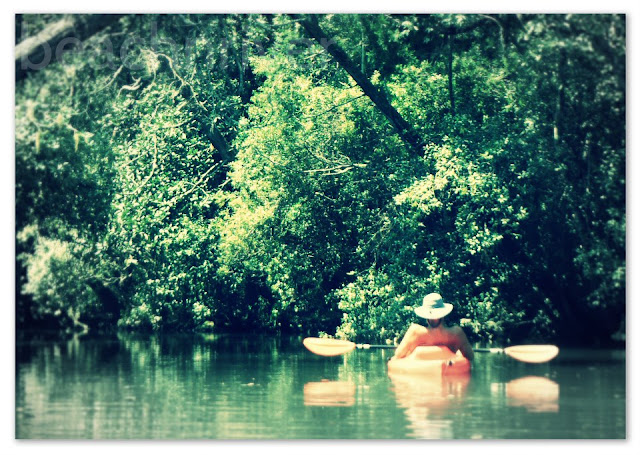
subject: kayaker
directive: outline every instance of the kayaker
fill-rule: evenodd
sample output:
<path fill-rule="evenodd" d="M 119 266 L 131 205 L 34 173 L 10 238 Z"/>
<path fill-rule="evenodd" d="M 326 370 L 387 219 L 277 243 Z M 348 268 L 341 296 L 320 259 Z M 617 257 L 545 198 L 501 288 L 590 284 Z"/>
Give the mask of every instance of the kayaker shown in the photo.
<path fill-rule="evenodd" d="M 424 297 L 422 306 L 414 310 L 417 315 L 427 320 L 428 328 L 418 324 L 412 323 L 403 338 L 395 352 L 394 358 L 403 358 L 412 353 L 417 346 L 446 346 L 453 352 L 460 350 L 463 356 L 469 360 L 473 360 L 474 352 L 462 328 L 457 325 L 448 327 L 444 324 L 444 318 L 453 310 L 453 305 L 449 303 L 445 303 L 439 293 L 431 293 Z"/>

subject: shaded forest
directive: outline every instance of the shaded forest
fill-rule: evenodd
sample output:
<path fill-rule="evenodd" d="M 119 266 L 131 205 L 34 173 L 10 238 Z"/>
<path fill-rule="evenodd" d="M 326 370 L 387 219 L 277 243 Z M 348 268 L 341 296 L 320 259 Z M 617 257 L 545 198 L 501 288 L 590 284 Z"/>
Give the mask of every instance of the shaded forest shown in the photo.
<path fill-rule="evenodd" d="M 16 15 L 15 171 L 16 189 L 16 323 L 18 330 L 252 331 L 334 335 L 362 342 L 394 342 L 415 319 L 413 311 L 427 292 L 439 292 L 455 306 L 450 320 L 461 325 L 472 340 L 487 342 L 552 341 L 595 346 L 625 341 L 625 250 L 626 20 L 624 15 L 460 14 L 193 15 L 42 15 Z"/>

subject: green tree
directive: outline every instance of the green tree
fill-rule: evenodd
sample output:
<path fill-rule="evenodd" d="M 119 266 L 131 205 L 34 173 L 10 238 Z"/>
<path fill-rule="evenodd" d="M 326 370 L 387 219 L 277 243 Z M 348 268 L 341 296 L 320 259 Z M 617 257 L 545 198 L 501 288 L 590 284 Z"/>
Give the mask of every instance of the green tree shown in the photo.
<path fill-rule="evenodd" d="M 19 323 L 146 330 L 286 330 L 311 334 L 323 332 L 362 341 L 398 339 L 412 320 L 414 308 L 426 292 L 438 291 L 457 305 L 451 319 L 464 325 L 473 339 L 510 341 L 559 338 L 584 342 L 605 342 L 625 331 L 625 16 L 616 15 L 462 14 L 402 15 L 252 15 L 126 15 L 81 31 L 84 45 L 39 71 L 20 72 L 16 87 L 16 287 Z M 66 15 L 20 15 L 18 41 L 62 22 L 70 22 Z M 94 24 L 81 15 L 71 22 Z"/>

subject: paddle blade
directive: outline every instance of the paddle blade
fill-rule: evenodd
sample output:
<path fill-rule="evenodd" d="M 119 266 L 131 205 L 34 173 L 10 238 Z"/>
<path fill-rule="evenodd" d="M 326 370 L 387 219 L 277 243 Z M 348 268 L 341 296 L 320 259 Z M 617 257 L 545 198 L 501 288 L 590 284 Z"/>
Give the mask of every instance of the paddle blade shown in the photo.
<path fill-rule="evenodd" d="M 530 363 L 542 363 L 550 361 L 557 356 L 559 352 L 559 348 L 554 345 L 521 345 L 519 346 L 512 346 L 504 349 L 504 353 L 513 358 L 520 361 Z"/>
<path fill-rule="evenodd" d="M 355 343 L 348 341 L 334 339 L 309 337 L 304 339 L 303 342 L 304 346 L 310 351 L 315 354 L 323 356 L 333 356 L 342 355 L 355 349 L 356 347 Z"/>
<path fill-rule="evenodd" d="M 310 382 L 305 384 L 303 389 L 305 406 L 327 406 L 346 407 L 355 405 L 356 385 L 352 382 L 324 380 L 320 382 Z"/>

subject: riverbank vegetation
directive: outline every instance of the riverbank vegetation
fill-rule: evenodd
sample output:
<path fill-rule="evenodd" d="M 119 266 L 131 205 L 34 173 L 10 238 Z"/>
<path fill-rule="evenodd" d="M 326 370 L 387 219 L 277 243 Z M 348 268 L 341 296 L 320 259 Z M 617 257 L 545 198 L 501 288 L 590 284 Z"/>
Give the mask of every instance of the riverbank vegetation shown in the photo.
<path fill-rule="evenodd" d="M 15 166 L 16 188 L 16 316 L 18 329 L 51 328 L 79 330 L 280 331 L 310 335 L 325 333 L 365 342 L 392 342 L 404 333 L 425 293 L 437 291 L 456 306 L 450 318 L 477 341 L 570 340 L 592 345 L 625 339 L 625 16 L 616 15 L 255 15 L 123 15 L 103 16 L 17 15 L 16 22 Z"/>

